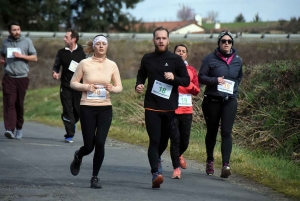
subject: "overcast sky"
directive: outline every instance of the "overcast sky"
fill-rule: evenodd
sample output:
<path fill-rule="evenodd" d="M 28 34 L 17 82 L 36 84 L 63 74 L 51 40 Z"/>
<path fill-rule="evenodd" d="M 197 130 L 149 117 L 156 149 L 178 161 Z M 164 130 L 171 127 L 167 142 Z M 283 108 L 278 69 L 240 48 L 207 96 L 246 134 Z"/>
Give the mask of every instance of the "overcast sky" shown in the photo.
<path fill-rule="evenodd" d="M 144 0 L 136 5 L 135 9 L 128 10 L 132 15 L 138 19 L 142 18 L 143 20 L 148 22 L 155 21 L 177 21 L 177 11 L 181 8 L 183 4 L 188 7 L 193 8 L 196 14 L 200 14 L 203 18 L 207 17 L 208 11 L 214 11 L 218 13 L 218 17 L 217 20 L 221 22 L 233 22 L 236 16 L 242 13 L 247 22 L 252 21 L 257 12 L 263 21 L 276 21 L 280 19 L 290 20 L 291 17 L 300 17 L 300 0 Z"/>

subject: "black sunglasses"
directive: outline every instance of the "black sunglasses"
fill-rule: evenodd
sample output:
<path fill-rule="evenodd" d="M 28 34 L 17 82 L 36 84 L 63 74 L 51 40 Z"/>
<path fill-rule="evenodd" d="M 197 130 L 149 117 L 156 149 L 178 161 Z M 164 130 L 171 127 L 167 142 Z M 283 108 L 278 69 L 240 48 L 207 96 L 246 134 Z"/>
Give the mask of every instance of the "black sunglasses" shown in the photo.
<path fill-rule="evenodd" d="M 228 44 L 232 44 L 232 40 L 227 40 L 223 39 L 221 40 L 222 44 L 226 44 L 224 43 L 228 42 Z"/>

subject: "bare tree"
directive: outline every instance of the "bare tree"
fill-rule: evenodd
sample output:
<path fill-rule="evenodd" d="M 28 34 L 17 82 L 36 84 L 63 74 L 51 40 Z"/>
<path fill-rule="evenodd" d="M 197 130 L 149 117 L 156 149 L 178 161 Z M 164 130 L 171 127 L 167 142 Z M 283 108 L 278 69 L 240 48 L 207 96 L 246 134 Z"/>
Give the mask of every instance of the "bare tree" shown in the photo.
<path fill-rule="evenodd" d="M 260 18 L 258 13 L 254 16 L 253 21 L 254 22 L 258 22 L 262 21 L 261 18 Z"/>
<path fill-rule="evenodd" d="M 214 11 L 209 11 L 208 14 L 208 18 L 213 22 L 215 22 L 219 14 L 218 12 Z"/>
<path fill-rule="evenodd" d="M 183 5 L 182 5 L 180 9 L 177 12 L 177 18 L 184 21 L 188 20 L 192 20 L 194 18 L 195 14 L 193 9 L 187 6 Z"/>

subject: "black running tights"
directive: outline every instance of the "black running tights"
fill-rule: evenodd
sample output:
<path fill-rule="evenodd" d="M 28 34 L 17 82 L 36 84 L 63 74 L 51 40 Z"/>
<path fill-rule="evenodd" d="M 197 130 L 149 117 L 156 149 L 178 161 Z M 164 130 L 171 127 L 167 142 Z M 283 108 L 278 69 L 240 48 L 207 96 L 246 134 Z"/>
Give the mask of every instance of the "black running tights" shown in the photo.
<path fill-rule="evenodd" d="M 192 114 L 176 114 L 172 127 L 170 138 L 171 143 L 170 146 L 170 151 L 173 167 L 175 169 L 179 167 L 179 156 L 183 154 L 186 150 L 188 147 L 189 143 L 190 135 L 192 120 Z"/>
<path fill-rule="evenodd" d="M 207 160 L 214 160 L 214 149 L 216 142 L 217 135 L 220 121 L 221 121 L 221 143 L 222 163 L 229 163 L 231 153 L 232 149 L 232 130 L 237 110 L 237 100 L 233 99 L 216 101 L 212 101 L 205 97 L 202 103 L 202 109 L 206 123 L 207 131 L 205 139 L 206 148 L 207 156 Z"/>
<path fill-rule="evenodd" d="M 80 159 L 84 156 L 89 154 L 95 149 L 93 160 L 93 176 L 98 176 L 104 157 L 105 151 L 104 146 L 105 148 L 105 143 L 111 123 L 112 119 L 112 106 L 84 106 L 80 105 L 80 120 L 81 126 L 84 145 L 79 150 L 78 156 Z"/>
<path fill-rule="evenodd" d="M 151 168 L 151 172 L 153 173 L 158 172 L 158 160 L 167 147 L 171 128 L 175 113 L 174 111 L 166 112 L 158 112 L 149 110 L 145 110 L 145 119 L 146 127 L 149 138 L 148 157 Z"/>

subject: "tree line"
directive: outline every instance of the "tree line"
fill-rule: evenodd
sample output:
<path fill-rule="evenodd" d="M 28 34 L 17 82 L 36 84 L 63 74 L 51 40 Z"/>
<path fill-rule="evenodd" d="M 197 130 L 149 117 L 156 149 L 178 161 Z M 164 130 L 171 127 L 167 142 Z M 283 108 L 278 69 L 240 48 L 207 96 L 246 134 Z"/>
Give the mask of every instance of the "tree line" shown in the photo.
<path fill-rule="evenodd" d="M 22 30 L 43 31 L 64 31 L 70 27 L 76 27 L 79 31 L 83 30 L 87 32 L 104 32 L 113 31 L 124 32 L 131 29 L 129 28 L 139 21 L 129 13 L 122 11 L 126 9 L 134 8 L 136 4 L 143 0 L 8 0 L 0 0 L 0 28 L 6 30 L 5 25 L 11 20 L 17 20 L 22 26 Z"/>

